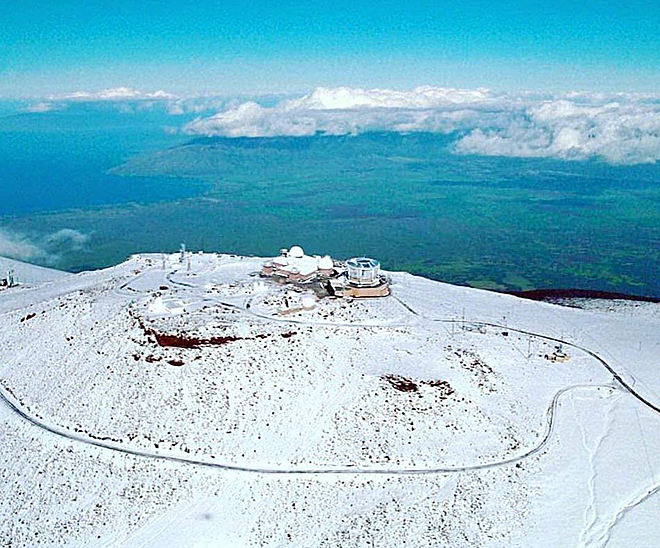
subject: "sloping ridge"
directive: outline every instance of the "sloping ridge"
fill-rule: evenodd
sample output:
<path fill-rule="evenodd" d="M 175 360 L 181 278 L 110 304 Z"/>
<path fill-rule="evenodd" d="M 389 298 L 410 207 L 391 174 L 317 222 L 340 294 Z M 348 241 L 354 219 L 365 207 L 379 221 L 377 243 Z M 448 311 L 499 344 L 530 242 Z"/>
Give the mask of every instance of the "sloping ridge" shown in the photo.
<path fill-rule="evenodd" d="M 13 271 L 16 280 L 20 283 L 35 284 L 58 280 L 71 275 L 67 272 L 35 265 L 12 259 L 0 256 L 0 279 L 4 278 L 8 271 Z"/>

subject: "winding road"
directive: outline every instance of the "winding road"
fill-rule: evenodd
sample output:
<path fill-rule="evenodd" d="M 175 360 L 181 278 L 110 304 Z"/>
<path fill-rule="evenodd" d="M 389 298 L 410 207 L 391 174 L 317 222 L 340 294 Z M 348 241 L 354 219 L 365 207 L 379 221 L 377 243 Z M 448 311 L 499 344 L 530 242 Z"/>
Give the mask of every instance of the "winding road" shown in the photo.
<path fill-rule="evenodd" d="M 616 370 L 595 352 L 566 340 L 494 323 L 481 321 L 438 318 L 429 318 L 420 314 L 406 303 L 395 297 L 398 302 L 412 314 L 428 321 L 450 324 L 467 324 L 478 327 L 495 328 L 530 336 L 564 345 L 585 353 L 592 357 L 612 375 L 614 382 L 609 384 L 580 384 L 566 387 L 556 392 L 547 408 L 545 431 L 537 444 L 517 455 L 496 461 L 448 467 L 421 467 L 397 468 L 363 467 L 348 465 L 339 466 L 291 467 L 265 467 L 209 461 L 187 456 L 167 454 L 156 451 L 139 450 L 109 441 L 99 440 L 76 434 L 64 428 L 50 424 L 36 417 L 22 407 L 6 389 L 0 385 L 0 400 L 13 412 L 40 429 L 73 441 L 134 456 L 152 458 L 175 463 L 182 463 L 238 472 L 262 474 L 295 475 L 369 474 L 390 475 L 418 475 L 459 473 L 508 466 L 538 454 L 547 446 L 555 429 L 557 411 L 561 397 L 573 390 L 619 390 L 627 393 L 655 412 L 660 413 L 660 407 L 639 394 Z M 306 322 L 302 320 L 282 318 L 271 318 L 233 304 L 212 299 L 222 305 L 270 321 L 317 326 L 326 324 L 335 327 L 369 328 L 380 327 L 394 327 L 394 324 L 369 324 L 321 322 Z M 114 291 L 120 296 L 133 298 L 141 292 L 129 288 L 130 284 L 143 274 L 139 274 L 127 282 L 120 284 Z M 189 288 L 194 286 L 173 280 L 171 271 L 166 277 L 170 283 Z"/>

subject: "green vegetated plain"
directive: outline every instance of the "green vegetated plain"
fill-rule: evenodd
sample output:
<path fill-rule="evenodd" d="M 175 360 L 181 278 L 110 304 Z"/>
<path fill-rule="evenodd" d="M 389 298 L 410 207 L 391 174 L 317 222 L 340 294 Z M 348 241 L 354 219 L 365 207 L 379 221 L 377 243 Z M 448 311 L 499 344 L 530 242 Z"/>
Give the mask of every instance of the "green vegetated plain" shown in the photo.
<path fill-rule="evenodd" d="M 173 182 L 196 189 L 192 195 L 155 200 L 72 208 L 0 218 L 0 224 L 10 224 L 26 233 L 70 227 L 93 235 L 89 247 L 62 255 L 61 266 L 73 270 L 107 266 L 134 252 L 158 250 L 175 251 L 183 240 L 189 248 L 271 256 L 281 247 L 298 243 L 311 253 L 329 253 L 338 258 L 364 254 L 379 258 L 387 269 L 402 270 L 445 281 L 498 290 L 579 287 L 660 296 L 660 283 L 657 275 L 660 258 L 660 165 L 612 166 L 596 161 L 571 162 L 543 159 L 519 159 L 456 155 L 451 153 L 452 135 L 371 133 L 356 136 L 325 136 L 255 139 L 204 138 L 132 156 L 107 171 L 107 175 L 131 178 L 137 186 L 140 180 Z"/>

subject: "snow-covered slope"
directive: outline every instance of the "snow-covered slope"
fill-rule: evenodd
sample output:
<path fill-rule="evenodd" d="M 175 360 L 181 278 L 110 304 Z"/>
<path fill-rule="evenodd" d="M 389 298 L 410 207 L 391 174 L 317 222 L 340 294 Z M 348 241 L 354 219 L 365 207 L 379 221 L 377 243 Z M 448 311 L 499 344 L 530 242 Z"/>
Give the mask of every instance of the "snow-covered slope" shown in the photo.
<path fill-rule="evenodd" d="M 281 316 L 279 307 L 301 296 L 255 277 L 263 259 L 219 255 L 192 255 L 189 269 L 173 256 L 142 255 L 108 270 L 79 274 L 33 290 L 0 294 L 0 392 L 6 400 L 0 419 L 3 459 L 0 540 L 13 546 L 53 545 L 98 546 L 626 546 L 632 536 L 660 541 L 653 505 L 659 508 L 660 472 L 658 432 L 660 316 L 651 304 L 641 313 L 614 314 L 567 308 L 391 273 L 393 297 L 361 301 L 320 299 L 315 309 Z"/>
<path fill-rule="evenodd" d="M 24 284 L 38 284 L 58 280 L 71 274 L 66 272 L 38 266 L 0 256 L 0 278 L 4 278 L 8 271 L 13 271 L 14 275 L 19 283 Z"/>

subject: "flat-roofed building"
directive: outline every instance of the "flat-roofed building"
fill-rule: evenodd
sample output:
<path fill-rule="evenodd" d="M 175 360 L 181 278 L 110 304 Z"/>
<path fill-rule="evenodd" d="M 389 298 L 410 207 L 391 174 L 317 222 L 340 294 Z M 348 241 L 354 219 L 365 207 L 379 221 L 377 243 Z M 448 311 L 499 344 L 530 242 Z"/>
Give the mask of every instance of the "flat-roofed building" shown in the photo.
<path fill-rule="evenodd" d="M 290 282 L 304 282 L 319 278 L 327 278 L 333 275 L 334 271 L 334 263 L 330 256 L 326 256 L 322 257 L 305 255 L 304 250 L 299 246 L 293 246 L 289 250 L 283 249 L 280 255 L 265 263 L 262 268 L 261 273 L 262 276 L 278 278 Z"/>

